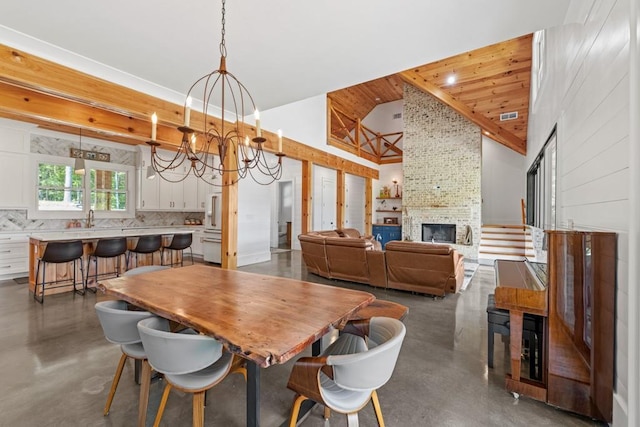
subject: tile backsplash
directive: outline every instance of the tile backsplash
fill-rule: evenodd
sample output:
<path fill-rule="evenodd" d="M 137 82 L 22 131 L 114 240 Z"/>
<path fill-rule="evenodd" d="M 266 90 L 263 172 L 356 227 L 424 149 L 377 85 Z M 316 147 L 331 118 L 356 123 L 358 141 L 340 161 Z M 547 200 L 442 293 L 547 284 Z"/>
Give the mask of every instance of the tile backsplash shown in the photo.
<path fill-rule="evenodd" d="M 138 227 L 173 226 L 184 225 L 185 219 L 203 219 L 204 214 L 201 212 L 147 212 L 137 212 L 135 218 L 117 219 L 95 219 L 95 227 L 99 228 Z M 9 232 L 55 230 L 60 230 L 68 227 L 69 220 L 51 219 L 27 219 L 27 210 L 0 210 L 0 231 L 5 232 Z M 84 221 L 81 222 L 84 227 Z"/>

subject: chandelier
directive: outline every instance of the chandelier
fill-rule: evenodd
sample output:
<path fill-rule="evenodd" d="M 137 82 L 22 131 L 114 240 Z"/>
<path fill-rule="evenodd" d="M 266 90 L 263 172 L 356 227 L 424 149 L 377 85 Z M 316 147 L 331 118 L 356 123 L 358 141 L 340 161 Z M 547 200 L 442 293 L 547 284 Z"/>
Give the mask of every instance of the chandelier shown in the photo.
<path fill-rule="evenodd" d="M 277 160 L 268 161 L 263 148 L 266 139 L 262 135 L 258 111 L 252 97 L 244 85 L 232 74 L 226 68 L 227 49 L 225 43 L 225 0 L 222 0 L 222 18 L 221 41 L 219 46 L 221 55 L 219 68 L 200 78 L 189 89 L 184 106 L 184 124 L 177 129 L 183 134 L 181 144 L 173 157 L 164 158 L 156 151 L 160 144 L 156 140 L 157 115 L 152 115 L 152 131 L 151 140 L 146 143 L 151 146 L 151 167 L 163 179 L 172 182 L 180 182 L 192 174 L 211 185 L 220 186 L 232 185 L 249 175 L 259 184 L 267 185 L 279 179 L 282 174 L 282 159 L 285 155 L 282 151 L 282 132 L 278 129 L 278 150 L 275 154 Z M 190 118 L 192 99 L 192 92 L 194 96 L 201 94 L 203 118 L 204 122 L 201 128 L 195 129 L 190 126 Z M 210 101 L 220 99 L 221 123 L 218 127 L 209 117 Z M 255 134 L 251 139 L 247 133 L 244 119 L 246 110 L 254 113 L 256 129 Z M 229 173 L 236 174 L 237 178 L 225 180 L 217 178 Z M 228 122 L 224 119 L 228 113 L 232 115 L 233 122 Z M 220 161 L 215 161 L 216 150 Z M 185 173 L 182 165 L 187 166 Z"/>

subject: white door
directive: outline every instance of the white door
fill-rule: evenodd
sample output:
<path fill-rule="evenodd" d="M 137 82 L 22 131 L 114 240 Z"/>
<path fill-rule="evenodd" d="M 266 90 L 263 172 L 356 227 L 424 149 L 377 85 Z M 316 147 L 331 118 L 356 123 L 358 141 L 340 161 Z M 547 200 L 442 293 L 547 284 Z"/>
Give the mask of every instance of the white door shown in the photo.
<path fill-rule="evenodd" d="M 324 177 L 322 179 L 321 206 L 321 229 L 325 230 L 336 229 L 336 188 L 335 181 Z"/>
<path fill-rule="evenodd" d="M 347 174 L 345 178 L 345 217 L 344 224 L 345 228 L 355 228 L 362 234 L 364 234 L 365 213 L 365 178 Z"/>
<path fill-rule="evenodd" d="M 291 247 L 291 233 L 293 217 L 293 183 L 290 181 L 280 181 L 278 185 L 278 247 Z"/>

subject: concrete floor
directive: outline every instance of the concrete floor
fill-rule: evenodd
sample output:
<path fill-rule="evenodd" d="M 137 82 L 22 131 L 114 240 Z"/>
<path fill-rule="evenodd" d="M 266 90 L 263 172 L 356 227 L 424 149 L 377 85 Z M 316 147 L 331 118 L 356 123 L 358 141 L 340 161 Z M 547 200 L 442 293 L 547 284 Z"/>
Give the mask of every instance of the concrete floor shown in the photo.
<path fill-rule="evenodd" d="M 387 426 L 585 426 L 601 424 L 524 397 L 516 399 L 503 388 L 504 375 L 508 370 L 508 354 L 500 338 L 496 337 L 494 369 L 487 369 L 486 298 L 494 287 L 494 270 L 481 265 L 466 292 L 439 299 L 397 291 L 378 290 L 368 286 L 327 280 L 307 273 L 298 251 L 273 254 L 271 262 L 246 267 L 241 270 L 289 277 L 372 292 L 378 297 L 407 305 L 411 309 L 405 321 L 407 333 L 393 377 L 378 393 Z M 126 366 L 109 415 L 104 418 L 102 411 L 120 353 L 119 347 L 105 340 L 93 308 L 97 296 L 90 293 L 84 297 L 70 294 L 46 296 L 44 305 L 36 304 L 27 292 L 27 285 L 12 280 L 0 282 L 0 320 L 4 327 L 0 339 L 0 426 L 134 426 L 137 416 L 138 387 L 133 380 L 133 363 Z M 205 425 L 245 426 L 245 390 L 242 376 L 232 374 L 208 394 Z M 278 426 L 288 417 L 294 393 L 285 388 L 292 362 L 262 370 L 261 397 L 261 426 Z M 162 426 L 191 426 L 191 396 L 173 391 L 169 399 Z M 150 408 L 146 423 L 152 426 L 163 385 L 160 380 L 151 385 Z M 321 408 L 316 407 L 301 426 L 325 426 Z M 372 408 L 369 404 L 360 413 L 361 426 L 376 426 Z M 346 426 L 346 417 L 334 413 L 329 421 L 331 426 Z"/>

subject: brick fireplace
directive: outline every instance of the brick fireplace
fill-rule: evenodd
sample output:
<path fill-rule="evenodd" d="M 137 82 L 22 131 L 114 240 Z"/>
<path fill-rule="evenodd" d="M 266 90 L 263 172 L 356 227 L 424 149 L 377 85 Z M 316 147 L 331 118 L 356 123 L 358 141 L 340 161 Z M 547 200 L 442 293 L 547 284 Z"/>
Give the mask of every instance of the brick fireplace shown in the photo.
<path fill-rule="evenodd" d="M 422 241 L 423 224 L 455 224 L 455 248 L 468 258 L 477 259 L 481 228 L 481 133 L 478 127 L 430 95 L 416 89 L 409 85 L 405 85 L 403 115 L 404 120 L 403 163 L 403 238 L 407 240 Z M 472 244 L 465 244 L 470 232 L 472 240 Z"/>

